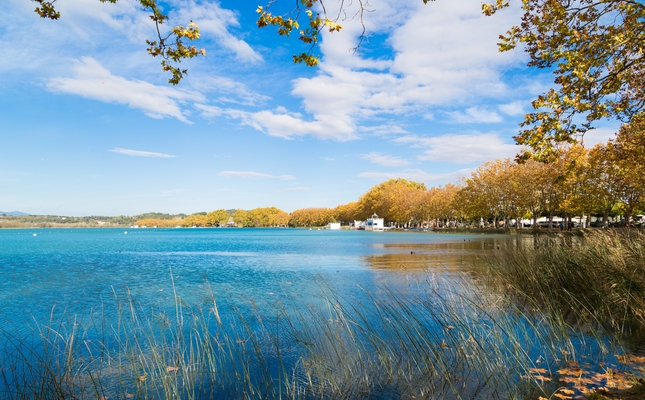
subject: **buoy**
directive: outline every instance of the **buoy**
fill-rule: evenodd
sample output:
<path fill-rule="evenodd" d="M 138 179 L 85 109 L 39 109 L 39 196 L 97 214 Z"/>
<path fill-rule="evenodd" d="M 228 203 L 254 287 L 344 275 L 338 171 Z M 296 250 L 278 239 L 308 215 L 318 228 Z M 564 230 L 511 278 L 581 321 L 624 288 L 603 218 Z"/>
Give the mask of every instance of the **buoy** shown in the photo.
<path fill-rule="evenodd" d="M 33 235 L 34 237 L 38 235 L 36 234 L 35 232 Z"/>
<path fill-rule="evenodd" d="M 126 236 L 128 232 L 126 231 L 124 233 Z"/>

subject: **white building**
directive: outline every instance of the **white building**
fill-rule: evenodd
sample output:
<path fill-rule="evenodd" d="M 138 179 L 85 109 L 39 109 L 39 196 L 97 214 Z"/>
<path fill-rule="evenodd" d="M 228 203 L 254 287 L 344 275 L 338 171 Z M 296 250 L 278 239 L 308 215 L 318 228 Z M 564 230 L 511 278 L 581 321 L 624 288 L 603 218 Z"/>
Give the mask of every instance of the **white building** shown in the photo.
<path fill-rule="evenodd" d="M 383 231 L 384 229 L 384 219 L 382 218 L 378 218 L 378 214 L 373 214 L 372 218 L 367 219 L 365 223 L 365 230 L 368 231 Z"/>
<path fill-rule="evenodd" d="M 335 223 L 329 223 L 328 225 L 328 229 L 333 230 L 340 230 L 341 228 L 341 223 L 339 222 Z"/>

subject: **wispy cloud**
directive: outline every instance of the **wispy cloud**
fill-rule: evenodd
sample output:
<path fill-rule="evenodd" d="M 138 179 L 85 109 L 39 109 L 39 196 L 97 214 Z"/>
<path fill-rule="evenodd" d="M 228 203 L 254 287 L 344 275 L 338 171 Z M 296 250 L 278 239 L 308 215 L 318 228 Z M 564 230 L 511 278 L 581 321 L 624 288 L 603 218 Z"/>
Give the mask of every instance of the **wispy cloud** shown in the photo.
<path fill-rule="evenodd" d="M 323 60 L 315 77 L 294 79 L 292 94 L 301 98 L 305 116 L 269 111 L 256 113 L 244 123 L 271 135 L 286 138 L 307 135 L 338 140 L 351 140 L 359 138 L 358 132 L 364 131 L 366 121 L 383 120 L 386 127 L 392 115 L 398 118 L 414 114 L 431 118 L 431 107 L 450 107 L 467 102 L 475 104 L 483 99 L 498 99 L 510 91 L 502 76 L 501 69 L 517 63 L 524 55 L 519 52 L 498 53 L 496 46 L 500 24 L 510 23 L 522 11 L 517 7 L 512 7 L 497 20 L 483 16 L 480 9 L 468 1 L 438 3 L 427 6 L 420 2 L 403 6 L 399 0 L 381 0 L 378 12 L 365 14 L 363 21 L 369 30 L 387 35 L 386 45 L 391 46 L 392 58 L 373 59 L 346 51 L 355 47 L 364 27 L 355 21 L 344 21 L 342 32 L 324 36 L 321 45 Z M 495 123 L 504 121 L 496 110 L 475 106 L 463 111 L 459 110 L 447 114 L 455 123 Z M 357 5 L 350 5 L 347 11 L 349 16 Z M 412 42 L 409 37 L 420 38 Z"/>
<path fill-rule="evenodd" d="M 454 121 L 460 123 L 492 123 L 501 122 L 502 120 L 501 116 L 497 112 L 485 108 L 475 107 L 471 107 L 463 111 L 447 112 L 448 116 Z"/>
<path fill-rule="evenodd" d="M 232 117 L 241 119 L 242 123 L 250 126 L 271 136 L 289 139 L 307 135 L 311 135 L 320 139 L 328 139 L 340 141 L 346 141 L 356 139 L 355 128 L 351 119 L 349 116 L 340 117 L 332 115 L 316 115 L 314 120 L 308 120 L 298 113 L 290 113 L 281 107 L 275 110 L 266 110 L 254 113 L 238 111 L 232 113 L 230 109 L 228 115 Z"/>
<path fill-rule="evenodd" d="M 500 111 L 508 115 L 513 116 L 521 115 L 525 114 L 524 105 L 525 103 L 521 101 L 516 101 L 509 103 L 500 105 L 499 107 Z"/>
<path fill-rule="evenodd" d="M 218 1 L 201 2 L 197 3 L 191 0 L 187 2 L 188 7 L 183 7 L 179 10 L 178 19 L 187 21 L 189 20 L 193 21 L 199 26 L 200 32 L 204 35 L 214 36 L 221 46 L 234 53 L 236 57 L 239 61 L 251 63 L 258 63 L 263 61 L 262 57 L 259 53 L 252 49 L 248 43 L 238 38 L 229 31 L 229 27 L 241 27 L 235 12 L 221 7 Z"/>
<path fill-rule="evenodd" d="M 336 159 L 329 157 L 320 157 L 320 159 L 327 161 L 336 161 Z"/>
<path fill-rule="evenodd" d="M 448 173 L 438 174 L 429 173 L 419 169 L 410 169 L 394 172 L 363 172 L 358 175 L 359 178 L 365 178 L 380 181 L 388 179 L 402 178 L 419 182 L 434 183 L 456 182 L 459 178 L 467 176 L 471 173 L 471 169 L 468 168 Z"/>
<path fill-rule="evenodd" d="M 312 189 L 308 187 L 295 187 L 293 188 L 288 188 L 281 191 L 282 192 L 296 192 L 309 191 Z"/>
<path fill-rule="evenodd" d="M 231 178 L 254 179 L 268 179 L 289 180 L 293 180 L 296 178 L 291 175 L 274 175 L 263 173 L 247 171 L 221 171 L 218 175 L 222 177 Z"/>
<path fill-rule="evenodd" d="M 83 56 L 80 60 L 76 60 L 72 68 L 73 78 L 52 78 L 47 83 L 47 87 L 53 92 L 73 94 L 95 100 L 111 103 L 125 104 L 133 108 L 142 110 L 146 115 L 155 118 L 173 117 L 183 122 L 190 123 L 187 118 L 188 112 L 182 110 L 181 104 L 187 101 L 205 101 L 204 96 L 197 92 L 168 87 L 157 86 L 147 82 L 136 80 L 131 80 L 114 75 L 93 58 Z"/>
<path fill-rule="evenodd" d="M 112 152 L 132 156 L 142 157 L 159 158 L 174 158 L 177 156 L 162 153 L 143 151 L 119 148 L 117 147 L 108 151 Z"/>
<path fill-rule="evenodd" d="M 377 152 L 370 152 L 361 156 L 361 159 L 366 160 L 372 163 L 385 166 L 390 166 L 395 167 L 400 166 L 404 166 L 409 164 L 409 162 L 403 159 L 388 155 Z"/>
<path fill-rule="evenodd" d="M 465 134 L 448 134 L 434 137 L 410 135 L 401 137 L 393 140 L 395 143 L 408 144 L 414 147 L 427 149 L 422 156 L 417 157 L 421 160 L 425 160 L 444 162 L 456 164 L 467 164 L 486 161 L 499 158 L 511 157 L 518 153 L 521 148 L 517 145 L 505 143 L 497 132 L 489 133 Z"/>
<path fill-rule="evenodd" d="M 207 76 L 205 77 L 200 77 L 196 87 L 202 92 L 213 92 L 218 95 L 217 100 L 222 103 L 230 103 L 248 106 L 255 106 L 266 102 L 271 99 L 270 97 L 251 90 L 244 84 L 235 80 L 229 78 L 218 76 Z"/>

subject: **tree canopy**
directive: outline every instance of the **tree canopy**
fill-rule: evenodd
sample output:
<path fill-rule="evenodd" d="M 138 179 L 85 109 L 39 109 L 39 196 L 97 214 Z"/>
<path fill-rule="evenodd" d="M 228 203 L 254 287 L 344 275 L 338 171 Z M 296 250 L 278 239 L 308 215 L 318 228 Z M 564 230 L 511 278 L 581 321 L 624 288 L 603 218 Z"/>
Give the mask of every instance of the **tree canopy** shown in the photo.
<path fill-rule="evenodd" d="M 197 25 L 191 21 L 186 27 L 180 25 L 173 27 L 166 31 L 163 26 L 169 19 L 168 15 L 163 13 L 156 0 L 136 0 L 145 10 L 151 12 L 150 19 L 154 22 L 156 30 L 156 40 L 145 40 L 148 46 L 147 51 L 152 57 L 159 57 L 162 59 L 161 64 L 163 71 L 170 72 L 171 76 L 168 82 L 174 85 L 178 84 L 187 72 L 187 70 L 177 67 L 182 60 L 192 58 L 201 55 L 206 56 L 206 49 L 198 49 L 194 46 L 189 46 L 185 40 L 192 41 L 200 38 L 200 34 Z M 57 0 L 45 1 L 47 0 L 31 0 L 38 4 L 34 11 L 41 17 L 53 20 L 58 20 L 61 16 L 60 12 L 56 10 L 54 4 Z M 115 3 L 119 0 L 98 0 L 103 3 Z"/>
<path fill-rule="evenodd" d="M 644 52 L 645 48 L 645 5 L 642 1 L 624 0 L 522 0 L 523 15 L 520 24 L 511 28 L 505 35 L 500 36 L 499 51 L 507 51 L 522 45 L 530 57 L 529 66 L 553 70 L 555 87 L 539 96 L 533 103 L 534 112 L 527 114 L 521 125 L 525 128 L 514 138 L 518 144 L 530 146 L 533 151 L 527 151 L 520 155 L 520 159 L 535 158 L 541 160 L 551 160 L 556 156 L 558 143 L 572 143 L 593 127 L 594 122 L 606 118 L 619 120 L 627 124 L 645 110 L 645 88 L 643 81 L 645 70 Z M 491 15 L 500 9 L 509 6 L 509 0 L 496 0 L 496 4 L 484 4 L 483 8 L 484 14 Z"/>

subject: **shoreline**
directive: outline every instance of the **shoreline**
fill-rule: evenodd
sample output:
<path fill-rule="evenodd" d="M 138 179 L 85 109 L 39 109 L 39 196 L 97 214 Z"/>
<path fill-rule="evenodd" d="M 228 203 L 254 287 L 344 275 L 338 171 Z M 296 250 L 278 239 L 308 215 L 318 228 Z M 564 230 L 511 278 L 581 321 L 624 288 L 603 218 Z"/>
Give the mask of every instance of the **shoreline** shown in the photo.
<path fill-rule="evenodd" d="M 542 228 L 536 229 L 528 228 L 524 229 L 510 228 L 432 228 L 430 229 L 388 229 L 387 232 L 431 233 L 442 234 L 461 234 L 484 235 L 488 234 L 503 235 L 555 235 L 559 234 L 569 236 L 583 236 L 585 231 L 595 230 L 601 228 L 575 228 L 570 231 L 561 231 L 557 228 Z M 68 228 L 73 229 L 119 229 L 150 230 L 161 229 L 219 229 L 300 229 L 330 230 L 326 227 L 167 227 L 155 228 L 151 227 L 141 228 L 134 228 L 130 225 L 105 224 L 103 225 L 68 223 L 70 224 L 42 223 L 19 226 L 4 226 L 0 223 L 0 230 L 25 229 L 64 229 Z M 343 227 L 342 231 L 347 231 L 354 230 Z"/>

